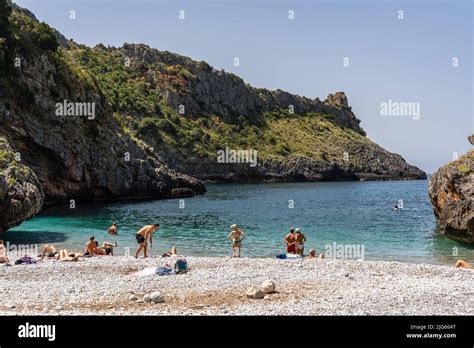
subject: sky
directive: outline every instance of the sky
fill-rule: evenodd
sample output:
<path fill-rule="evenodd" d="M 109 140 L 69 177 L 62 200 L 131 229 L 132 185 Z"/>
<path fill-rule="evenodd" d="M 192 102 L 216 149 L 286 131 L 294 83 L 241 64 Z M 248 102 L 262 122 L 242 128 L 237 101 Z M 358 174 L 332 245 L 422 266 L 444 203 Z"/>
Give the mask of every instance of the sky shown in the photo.
<path fill-rule="evenodd" d="M 284 90 L 307 97 L 325 99 L 329 93 L 344 91 L 353 110 L 370 139 L 429 173 L 452 160 L 454 152 L 462 154 L 471 148 L 466 137 L 474 132 L 473 71 L 473 2 L 469 0 L 423 1 L 419 0 L 393 1 L 224 0 L 156 0 L 13 0 L 19 5 L 32 11 L 40 21 L 44 21 L 67 37 L 91 47 L 99 43 L 118 47 L 126 43 L 144 43 L 151 47 L 184 55 L 199 61 L 204 60 L 217 69 L 233 72 L 255 87 Z M 408 112 L 398 117 L 394 108 L 388 116 L 381 113 L 381 105 L 387 105 L 390 100 L 394 106 L 404 102 L 419 107 L 419 114 Z M 234 57 L 239 57 L 239 66 L 234 66 Z M 185 19 L 179 19 L 181 9 Z M 294 18 L 290 19 L 290 11 L 294 11 Z M 71 20 L 71 10 L 76 15 Z"/>

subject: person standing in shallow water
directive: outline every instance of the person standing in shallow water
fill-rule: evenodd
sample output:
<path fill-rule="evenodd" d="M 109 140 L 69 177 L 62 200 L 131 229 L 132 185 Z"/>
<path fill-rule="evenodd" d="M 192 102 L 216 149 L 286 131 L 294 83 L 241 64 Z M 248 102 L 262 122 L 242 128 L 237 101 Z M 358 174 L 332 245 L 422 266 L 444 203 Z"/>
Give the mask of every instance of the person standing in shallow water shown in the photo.
<path fill-rule="evenodd" d="M 243 240 L 246 236 L 243 231 L 240 230 L 236 224 L 234 224 L 230 226 L 232 230 L 227 237 L 229 239 L 232 241 L 232 257 L 240 257 L 241 249 L 241 244 Z"/>
<path fill-rule="evenodd" d="M 306 241 L 306 237 L 301 232 L 299 228 L 298 227 L 295 231 L 295 239 L 296 253 L 302 256 L 303 256 L 304 250 L 304 242 Z"/>
<path fill-rule="evenodd" d="M 296 242 L 294 232 L 294 228 L 290 228 L 290 233 L 285 236 L 285 242 L 287 246 L 286 249 L 288 254 L 295 254 L 296 252 L 296 248 L 295 244 Z"/>
<path fill-rule="evenodd" d="M 143 250 L 145 259 L 147 256 L 147 239 L 149 240 L 150 244 L 150 248 L 152 248 L 152 244 L 153 231 L 157 231 L 160 227 L 158 223 L 153 225 L 149 225 L 145 226 L 138 231 L 135 236 L 136 236 L 137 243 L 140 245 L 135 254 L 136 259 L 137 258 L 139 253 Z"/>
<path fill-rule="evenodd" d="M 116 235 L 118 234 L 117 229 L 116 223 L 114 221 L 110 227 L 109 226 L 108 233 L 111 235 Z"/>

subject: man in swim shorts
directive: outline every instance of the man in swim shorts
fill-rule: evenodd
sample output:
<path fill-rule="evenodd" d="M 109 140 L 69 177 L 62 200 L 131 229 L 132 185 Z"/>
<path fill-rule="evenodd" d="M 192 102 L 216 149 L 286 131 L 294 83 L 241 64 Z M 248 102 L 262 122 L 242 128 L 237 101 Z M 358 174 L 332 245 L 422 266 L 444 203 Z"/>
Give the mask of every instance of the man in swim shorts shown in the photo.
<path fill-rule="evenodd" d="M 236 224 L 232 224 L 230 227 L 232 230 L 227 237 L 229 239 L 232 241 L 232 257 L 240 257 L 241 247 L 241 243 L 246 236 L 243 231 L 240 230 Z"/>
<path fill-rule="evenodd" d="M 148 257 L 147 256 L 147 239 L 149 239 L 151 249 L 152 247 L 152 241 L 153 231 L 157 231 L 159 228 L 159 224 L 155 224 L 153 225 L 149 225 L 145 226 L 138 231 L 135 236 L 138 244 L 140 245 L 135 254 L 136 258 L 142 249 L 144 252 L 144 258 Z"/>
<path fill-rule="evenodd" d="M 287 253 L 291 254 L 295 254 L 296 252 L 295 241 L 294 228 L 290 228 L 290 233 L 285 236 L 285 240 Z"/>
<path fill-rule="evenodd" d="M 302 234 L 299 228 L 298 227 L 295 231 L 295 241 L 296 253 L 302 256 L 303 256 L 304 248 L 304 242 L 306 241 L 306 237 Z"/>

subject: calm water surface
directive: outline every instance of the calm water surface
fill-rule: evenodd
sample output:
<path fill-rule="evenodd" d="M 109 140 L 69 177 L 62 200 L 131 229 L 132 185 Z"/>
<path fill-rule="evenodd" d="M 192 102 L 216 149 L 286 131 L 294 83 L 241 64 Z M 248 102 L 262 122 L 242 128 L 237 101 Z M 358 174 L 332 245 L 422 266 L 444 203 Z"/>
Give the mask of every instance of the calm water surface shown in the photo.
<path fill-rule="evenodd" d="M 191 255 L 225 256 L 231 254 L 229 242 L 226 238 L 230 224 L 237 223 L 249 237 L 243 243 L 242 256 L 273 256 L 284 251 L 283 237 L 290 227 L 300 227 L 307 238 L 307 251 L 311 246 L 321 251 L 328 244 L 364 244 L 365 259 L 451 264 L 458 258 L 474 261 L 474 248 L 454 242 L 437 233 L 435 220 L 427 192 L 427 181 L 420 181 L 363 182 L 286 183 L 258 184 L 215 184 L 207 186 L 208 192 L 203 196 L 184 199 L 184 208 L 180 208 L 180 199 L 111 203 L 76 203 L 76 209 L 69 209 L 69 205 L 48 207 L 38 216 L 2 234 L 2 239 L 18 244 L 37 244 L 52 243 L 75 250 L 82 250 L 91 235 L 95 235 L 97 240 L 117 241 L 119 246 L 116 250 L 116 254 L 123 254 L 127 246 L 134 252 L 137 245 L 133 234 L 143 225 L 158 222 L 162 226 L 155 241 L 154 253 L 163 253 L 175 244 L 180 253 Z M 109 236 L 106 231 L 112 221 L 117 221 L 120 234 L 116 237 Z M 399 211 L 392 210 L 400 198 L 404 201 L 404 209 Z M 291 199 L 294 203 L 294 208 L 288 207 Z M 458 256 L 452 255 L 456 247 Z"/>

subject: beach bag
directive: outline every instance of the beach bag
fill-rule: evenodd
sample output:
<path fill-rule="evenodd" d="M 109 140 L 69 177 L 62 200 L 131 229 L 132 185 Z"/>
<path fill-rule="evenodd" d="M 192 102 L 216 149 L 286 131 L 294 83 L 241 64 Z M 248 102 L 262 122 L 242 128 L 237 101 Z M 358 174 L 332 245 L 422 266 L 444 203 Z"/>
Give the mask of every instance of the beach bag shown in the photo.
<path fill-rule="evenodd" d="M 176 274 L 185 273 L 187 270 L 187 260 L 185 259 L 178 259 L 175 264 L 175 272 Z"/>

